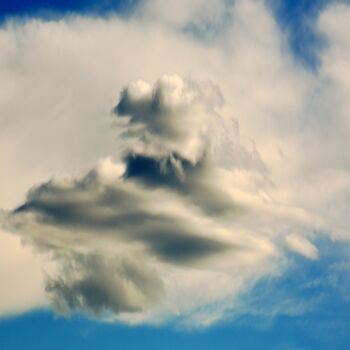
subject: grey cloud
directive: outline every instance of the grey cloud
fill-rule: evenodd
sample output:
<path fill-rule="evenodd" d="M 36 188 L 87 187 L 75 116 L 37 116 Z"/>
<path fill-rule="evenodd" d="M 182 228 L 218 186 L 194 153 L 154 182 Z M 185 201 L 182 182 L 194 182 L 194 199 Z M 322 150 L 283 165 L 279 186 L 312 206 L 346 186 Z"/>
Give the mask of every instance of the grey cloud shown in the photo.
<path fill-rule="evenodd" d="M 211 171 L 210 157 L 207 156 L 210 128 L 217 115 L 215 110 L 222 102 L 222 96 L 212 83 L 198 83 L 175 76 L 162 76 L 153 87 L 141 81 L 131 84 L 122 91 L 119 103 L 114 110 L 121 117 L 128 116 L 124 135 L 130 142 L 124 155 L 125 173 L 115 175 L 115 164 L 107 163 L 104 172 L 97 167 L 81 177 L 60 181 L 51 180 L 32 189 L 28 194 L 25 202 L 6 217 L 5 224 L 8 229 L 21 235 L 23 239 L 42 251 L 49 252 L 60 267 L 58 274 L 47 276 L 46 290 L 56 309 L 62 313 L 84 311 L 96 317 L 110 313 L 115 314 L 140 312 L 160 302 L 163 294 L 162 282 L 152 264 L 185 268 L 203 266 L 212 258 L 230 250 L 235 251 L 244 249 L 218 237 L 218 232 L 203 223 L 223 216 L 236 214 L 240 209 L 227 194 Z M 163 201 L 172 203 L 163 211 Z"/>
<path fill-rule="evenodd" d="M 133 184 L 124 179 L 105 181 L 95 169 L 81 178 L 68 181 L 63 183 L 51 181 L 31 190 L 26 202 L 7 216 L 6 224 L 8 229 L 18 233 L 35 247 L 50 253 L 61 268 L 58 274 L 48 276 L 45 289 L 58 313 L 85 312 L 96 317 L 103 317 L 113 314 L 141 312 L 155 304 L 159 303 L 164 294 L 161 280 L 156 271 L 149 268 L 149 260 L 155 259 L 160 262 L 184 267 L 200 265 L 206 259 L 237 247 L 219 239 L 208 229 L 194 227 L 184 218 L 170 213 L 166 214 L 149 210 L 148 201 L 152 191 Z M 113 259 L 104 256 L 104 248 L 99 248 L 104 244 L 118 248 Z M 126 254 L 137 254 L 139 262 L 120 256 L 120 248 Z"/>
<path fill-rule="evenodd" d="M 99 255 L 92 254 L 88 255 L 71 254 L 61 257 L 63 267 L 58 275 L 47 278 L 46 290 L 49 295 L 56 310 L 62 314 L 68 314 L 74 311 L 82 312 L 83 311 L 97 317 L 125 312 L 140 312 L 146 307 L 158 302 L 161 298 L 164 292 L 162 282 L 157 278 L 153 272 L 134 260 L 128 259 L 108 259 Z"/>
<path fill-rule="evenodd" d="M 124 179 L 140 179 L 142 182 L 151 186 L 163 186 L 172 189 L 180 190 L 187 185 L 189 181 L 193 182 L 193 179 L 198 176 L 203 169 L 202 161 L 194 164 L 175 153 L 171 153 L 167 156 L 163 157 L 153 157 L 141 154 L 130 153 L 125 156 L 126 169 L 124 175 Z"/>
<path fill-rule="evenodd" d="M 207 162 L 204 156 L 195 164 L 175 153 L 171 153 L 167 156 L 155 157 L 139 154 L 129 154 L 125 157 L 126 167 L 124 178 L 138 181 L 150 187 L 164 187 L 171 191 L 179 193 L 192 203 L 201 208 L 204 213 L 211 216 L 226 215 L 233 215 L 242 210 L 224 191 L 216 182 L 216 179 L 210 179 L 205 176 L 207 171 Z"/>
<path fill-rule="evenodd" d="M 176 227 L 172 228 L 168 228 L 168 230 L 156 231 L 147 237 L 148 242 L 158 254 L 160 256 L 174 263 L 181 264 L 190 264 L 195 262 L 199 259 L 208 257 L 234 248 L 233 246 L 218 240 L 203 237 L 199 237 L 190 233 L 176 231 Z"/>
<path fill-rule="evenodd" d="M 163 166 L 171 157 L 174 164 L 185 165 L 188 171 L 195 163 L 202 162 L 205 157 L 210 156 L 214 164 L 225 167 L 234 168 L 252 169 L 267 174 L 267 169 L 254 143 L 249 149 L 242 144 L 240 139 L 238 122 L 230 116 L 229 120 L 220 116 L 219 111 L 223 104 L 223 98 L 219 89 L 209 81 L 200 82 L 187 79 L 183 79 L 176 75 L 164 75 L 152 85 L 140 80 L 129 84 L 122 90 L 119 101 L 114 110 L 118 120 L 125 120 L 122 124 L 127 153 L 160 158 L 164 157 Z"/>
<path fill-rule="evenodd" d="M 62 185 L 50 182 L 33 189 L 29 195 L 27 201 L 13 212 L 12 217 L 20 221 L 20 216 L 29 213 L 35 214 L 33 220 L 40 225 L 70 229 L 77 236 L 82 235 L 81 231 L 93 232 L 97 236 L 106 235 L 118 241 L 142 243 L 149 252 L 163 260 L 181 263 L 188 263 L 223 251 L 230 248 L 227 243 L 219 241 L 214 238 L 207 238 L 212 236 L 210 232 L 199 232 L 183 219 L 168 214 L 154 213 L 147 209 L 147 204 L 143 198 L 144 190 L 139 189 L 139 195 L 131 191 L 127 183 L 120 181 L 113 183 L 105 183 L 97 176 L 91 176 L 90 172 L 88 175 L 68 185 Z M 44 246 L 50 243 L 50 237 L 35 235 L 36 244 Z"/>

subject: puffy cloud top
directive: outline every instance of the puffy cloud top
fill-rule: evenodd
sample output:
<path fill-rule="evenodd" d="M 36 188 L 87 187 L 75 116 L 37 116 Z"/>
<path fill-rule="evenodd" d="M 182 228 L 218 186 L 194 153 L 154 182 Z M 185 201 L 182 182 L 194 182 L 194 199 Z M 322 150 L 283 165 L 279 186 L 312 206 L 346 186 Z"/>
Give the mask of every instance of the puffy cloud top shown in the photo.
<path fill-rule="evenodd" d="M 202 157 L 206 149 L 210 135 L 209 131 L 217 121 L 216 109 L 222 105 L 223 100 L 219 89 L 210 82 L 196 82 L 182 78 L 176 75 L 163 75 L 153 86 L 141 80 L 129 84 L 121 93 L 120 101 L 113 111 L 120 117 L 129 117 L 126 135 L 130 137 L 137 138 L 138 144 L 130 146 L 133 151 L 141 147 L 143 152 L 153 155 L 166 155 L 172 152 L 176 152 L 185 158 L 195 162 Z"/>

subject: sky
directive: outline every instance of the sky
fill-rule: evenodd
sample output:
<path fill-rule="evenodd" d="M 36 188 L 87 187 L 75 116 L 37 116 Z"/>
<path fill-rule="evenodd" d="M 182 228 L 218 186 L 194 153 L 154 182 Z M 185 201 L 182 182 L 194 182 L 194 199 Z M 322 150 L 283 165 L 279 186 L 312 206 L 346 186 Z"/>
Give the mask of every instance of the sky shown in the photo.
<path fill-rule="evenodd" d="M 274 349 L 278 350 L 345 349 L 350 339 L 350 240 L 348 211 L 350 206 L 349 100 L 350 75 L 350 2 L 338 0 L 216 0 L 20 1 L 0 2 L 0 281 L 0 349 L 72 349 L 100 347 L 104 349 Z"/>

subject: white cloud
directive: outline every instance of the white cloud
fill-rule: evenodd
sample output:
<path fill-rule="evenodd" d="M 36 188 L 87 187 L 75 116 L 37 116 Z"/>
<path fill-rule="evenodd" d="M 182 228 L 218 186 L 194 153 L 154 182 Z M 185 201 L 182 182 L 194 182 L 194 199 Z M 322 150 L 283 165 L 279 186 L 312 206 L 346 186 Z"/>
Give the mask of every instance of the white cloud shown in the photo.
<path fill-rule="evenodd" d="M 162 268 L 161 275 L 174 276 L 164 280 L 168 298 L 154 313 L 132 316 L 135 321 L 161 319 L 164 313 L 185 315 L 194 322 L 206 324 L 223 316 L 224 310 L 208 308 L 208 313 L 195 313 L 201 306 L 227 302 L 231 306 L 238 294 L 260 276 L 274 272 L 280 267 L 271 263 L 283 250 L 278 248 L 279 237 L 294 232 L 328 231 L 335 237 L 348 238 L 350 193 L 348 141 L 349 131 L 349 68 L 350 45 L 347 37 L 350 15 L 349 6 L 341 5 L 329 6 L 318 20 L 318 29 L 329 42 L 321 54 L 321 65 L 318 72 L 310 73 L 295 62 L 288 48 L 285 36 L 262 1 L 237 1 L 232 5 L 199 0 L 180 4 L 173 8 L 175 2 L 150 1 L 128 20 L 113 17 L 107 19 L 72 17 L 47 22 L 32 20 L 22 23 L 11 22 L 0 29 L 0 151 L 2 166 L 0 207 L 13 208 L 24 200 L 27 189 L 54 176 L 65 174 L 73 174 L 68 184 L 83 178 L 82 174 L 102 157 L 120 158 L 123 147 L 118 128 L 112 122 L 111 111 L 117 101 L 119 91 L 131 81 L 144 81 L 128 87 L 134 100 L 151 93 L 153 83 L 165 73 L 188 77 L 188 81 L 211 81 L 220 87 L 225 102 L 220 112 L 224 126 L 213 139 L 219 140 L 213 157 L 220 169 L 214 168 L 208 176 L 211 182 L 217 175 L 221 185 L 239 206 L 247 209 L 245 215 L 212 222 L 192 207 L 194 221 L 205 227 L 211 227 L 221 234 L 257 248 L 236 258 L 228 257 L 215 261 L 215 269 L 170 271 Z M 317 250 L 302 234 L 286 237 L 288 247 L 310 258 L 317 258 Z M 101 162 L 98 172 L 111 180 L 116 179 L 124 169 L 111 161 Z M 186 209 L 173 192 L 162 209 L 184 214 Z M 25 305 L 18 296 L 18 311 L 43 302 L 35 287 L 33 302 Z M 218 288 L 205 296 L 201 292 L 212 278 L 218 279 Z M 16 304 L 16 295 L 10 295 L 10 289 L 2 296 Z M 199 36 L 207 28 L 221 35 Z M 165 202 L 164 196 L 155 191 L 152 195 Z M 25 265 L 37 271 L 35 262 Z"/>
<path fill-rule="evenodd" d="M 166 155 L 170 152 L 175 152 L 194 163 L 198 162 L 207 150 L 210 143 L 210 137 L 214 130 L 221 126 L 217 110 L 222 104 L 222 97 L 218 88 L 209 81 L 200 83 L 189 80 L 185 80 L 176 75 L 164 75 L 152 86 L 141 80 L 132 83 L 122 91 L 120 100 L 114 111 L 121 118 L 128 118 L 127 129 L 125 133 L 129 137 L 133 136 L 135 142 L 141 141 L 141 153 L 159 156 Z M 133 152 L 137 151 L 136 146 L 132 145 Z"/>
<path fill-rule="evenodd" d="M 9 316 L 17 313 L 31 310 L 40 307 L 47 306 L 48 302 L 43 289 L 43 269 L 47 262 L 41 257 L 33 253 L 31 247 L 22 245 L 20 239 L 12 234 L 0 230 L 0 278 L 1 282 L 0 297 L 0 315 L 5 316 Z"/>

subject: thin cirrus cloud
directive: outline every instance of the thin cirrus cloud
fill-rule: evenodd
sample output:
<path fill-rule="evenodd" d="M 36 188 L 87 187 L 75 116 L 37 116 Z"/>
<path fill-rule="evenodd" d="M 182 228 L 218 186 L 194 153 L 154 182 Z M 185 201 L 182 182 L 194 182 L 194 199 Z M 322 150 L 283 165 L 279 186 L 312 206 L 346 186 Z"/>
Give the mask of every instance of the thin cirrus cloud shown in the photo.
<path fill-rule="evenodd" d="M 271 11 L 260 1 L 219 2 L 217 7 L 206 1 L 181 4 L 181 11 L 168 11 L 161 2 L 151 1 L 141 5 L 129 19 L 74 16 L 47 21 L 30 20 L 20 23 L 10 20 L 0 31 L 2 84 L 8 88 L 0 90 L 2 123 L 0 148 L 8 150 L 2 159 L 5 171 L 0 175 L 1 182 L 5 184 L 0 206 L 12 210 L 5 220 L 5 231 L 15 233 L 31 247 L 54 262 L 55 268 L 47 272 L 46 287 L 48 301 L 61 313 L 80 311 L 105 319 L 114 318 L 128 322 L 159 322 L 180 316 L 197 325 L 208 325 L 225 317 L 240 304 L 239 296 L 262 277 L 280 274 L 288 265 L 286 248 L 311 259 L 322 258 L 310 240 L 322 230 L 337 239 L 347 239 L 349 191 L 347 146 L 349 131 L 347 116 L 349 110 L 347 69 L 348 41 L 342 33 L 347 32 L 349 8 L 345 3 L 326 6 L 315 22 L 315 29 L 327 43 L 319 54 L 320 66 L 312 72 L 296 61 Z M 34 184 L 38 184 L 25 197 L 25 192 Z M 74 175 L 62 179 L 62 173 Z M 207 287 L 215 279 L 215 288 Z M 121 90 L 119 102 L 114 97 Z M 174 71 L 178 75 L 163 75 Z"/>

